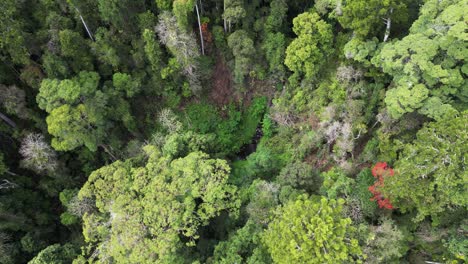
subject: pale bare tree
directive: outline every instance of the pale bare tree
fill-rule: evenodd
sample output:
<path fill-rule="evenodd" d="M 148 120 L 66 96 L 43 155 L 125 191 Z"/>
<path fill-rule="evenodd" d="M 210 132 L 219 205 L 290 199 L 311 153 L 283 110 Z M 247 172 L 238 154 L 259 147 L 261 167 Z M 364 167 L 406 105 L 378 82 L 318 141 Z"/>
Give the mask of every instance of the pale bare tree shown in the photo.
<path fill-rule="evenodd" d="M 22 119 L 26 119 L 30 116 L 29 111 L 26 106 L 25 92 L 21 89 L 14 85 L 7 86 L 0 84 L 0 103 L 5 109 L 8 114 L 15 115 Z"/>
<path fill-rule="evenodd" d="M 21 165 L 26 168 L 33 170 L 39 173 L 49 172 L 49 173 L 53 172 L 58 168 L 58 164 L 55 152 L 45 140 L 42 134 L 32 133 L 26 136 L 22 141 L 20 151 L 19 151 L 23 158 Z"/>
<path fill-rule="evenodd" d="M 198 94 L 201 89 L 200 79 L 198 70 L 197 59 L 200 55 L 195 38 L 194 33 L 189 33 L 179 27 L 175 16 L 166 11 L 159 16 L 159 22 L 156 28 L 160 41 L 169 49 L 183 69 L 183 73 L 189 81 L 193 93 Z"/>
<path fill-rule="evenodd" d="M 90 198 L 85 198 L 79 199 L 79 197 L 75 195 L 70 201 L 67 207 L 67 211 L 71 214 L 76 216 L 81 217 L 86 213 L 89 213 L 95 210 L 95 201 Z"/>
<path fill-rule="evenodd" d="M 182 127 L 182 122 L 178 121 L 178 117 L 175 115 L 173 111 L 167 108 L 160 110 L 160 112 L 158 117 L 158 121 L 162 124 L 161 125 L 167 129 L 170 134 L 180 131 Z"/>

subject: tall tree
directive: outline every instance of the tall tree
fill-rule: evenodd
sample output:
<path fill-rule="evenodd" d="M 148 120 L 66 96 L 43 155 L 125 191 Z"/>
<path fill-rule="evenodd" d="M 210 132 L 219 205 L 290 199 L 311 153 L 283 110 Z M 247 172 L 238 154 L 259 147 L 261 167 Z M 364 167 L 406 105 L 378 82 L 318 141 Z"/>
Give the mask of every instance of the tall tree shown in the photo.
<path fill-rule="evenodd" d="M 293 19 L 293 31 L 298 37 L 291 42 L 286 51 L 285 65 L 292 71 L 298 74 L 303 74 L 307 78 L 312 78 L 316 76 L 321 66 L 325 63 L 327 55 L 331 54 L 331 50 L 333 39 L 333 35 L 331 26 L 321 19 L 317 13 L 306 12 Z"/>
<path fill-rule="evenodd" d="M 394 118 L 399 118 L 406 113 L 417 111 L 434 119 L 439 119 L 446 115 L 451 115 L 455 111 L 454 106 L 455 102 L 468 103 L 467 77 L 468 71 L 463 61 L 467 58 L 468 50 L 466 43 L 466 13 L 463 8 L 467 5 L 462 1 L 445 1 L 441 3 L 436 0 L 429 0 L 421 10 L 421 15 L 411 28 L 409 35 L 398 41 L 385 45 L 379 54 L 373 58 L 372 62 L 393 77 L 393 84 L 387 92 L 385 100 L 390 115 Z"/>
<path fill-rule="evenodd" d="M 235 58 L 235 65 L 234 74 L 236 83 L 241 84 L 243 83 L 245 77 L 248 73 L 251 67 L 252 62 L 252 58 L 255 52 L 253 40 L 249 36 L 247 32 L 243 30 L 238 30 L 228 36 L 228 45 L 231 49 Z"/>
<path fill-rule="evenodd" d="M 193 152 L 182 158 L 173 160 L 169 157 L 161 155 L 157 147 L 149 145 L 144 148 L 148 159 L 145 165 L 140 167 L 132 164 L 131 159 L 124 162 L 118 161 L 93 172 L 79 194 L 80 199 L 89 198 L 95 199 L 98 211 L 85 215 L 83 230 L 86 242 L 91 246 L 89 261 L 103 261 L 111 259 L 117 262 L 152 263 L 184 263 L 183 259 L 189 259 L 189 248 L 184 247 L 184 242 L 194 246 L 198 237 L 198 230 L 223 211 L 235 211 L 239 204 L 235 196 L 236 188 L 226 183 L 230 169 L 225 160 L 210 159 L 208 155 L 201 152 Z"/>
<path fill-rule="evenodd" d="M 343 27 L 350 29 L 359 37 L 363 38 L 370 37 L 381 37 L 386 41 L 390 32 L 392 23 L 406 22 L 408 18 L 408 9 L 406 1 L 396 0 L 388 0 L 384 1 L 378 0 L 347 0 L 342 8 L 342 14 L 338 16 L 338 20 Z"/>
<path fill-rule="evenodd" d="M 265 232 L 263 238 L 270 254 L 275 263 L 353 263 L 362 258 L 362 253 L 357 240 L 353 238 L 354 229 L 351 225 L 351 219 L 342 217 L 342 208 L 343 200 L 328 200 L 325 198 L 315 200 L 302 196 L 295 201 L 291 201 L 278 210 L 276 217 Z"/>
<path fill-rule="evenodd" d="M 71 150 L 77 147 L 84 145 L 91 150 L 95 151 L 101 142 L 105 135 L 106 123 L 105 119 L 106 113 L 107 96 L 98 90 L 99 80 L 99 75 L 94 72 L 81 72 L 78 76 L 72 79 L 62 80 L 50 79 L 46 79 L 42 82 L 39 93 L 36 99 L 40 108 L 49 113 L 47 120 L 49 133 L 55 137 L 52 140 L 52 146 L 57 150 Z"/>
<path fill-rule="evenodd" d="M 468 179 L 467 163 L 468 157 L 468 126 L 466 121 L 468 117 L 468 112 L 466 111 L 454 117 L 447 117 L 435 122 L 430 123 L 419 131 L 415 141 L 406 145 L 395 165 L 396 173 L 393 177 L 385 177 L 385 185 L 382 189 L 384 196 L 390 198 L 393 203 L 404 212 L 413 210 L 417 212 L 416 220 L 421 221 L 427 216 L 433 216 L 434 223 L 438 223 L 436 218 L 458 207 L 466 209 L 468 199 L 466 190 Z"/>
<path fill-rule="evenodd" d="M 197 64 L 197 59 L 199 56 L 199 51 L 194 36 L 181 29 L 177 24 L 177 19 L 168 12 L 163 12 L 159 17 L 159 23 L 156 29 L 160 40 L 170 51 L 175 57 L 180 66 L 182 66 L 183 72 L 190 82 L 190 87 L 193 93 L 197 94 L 200 92 L 201 88 L 198 65 Z"/>

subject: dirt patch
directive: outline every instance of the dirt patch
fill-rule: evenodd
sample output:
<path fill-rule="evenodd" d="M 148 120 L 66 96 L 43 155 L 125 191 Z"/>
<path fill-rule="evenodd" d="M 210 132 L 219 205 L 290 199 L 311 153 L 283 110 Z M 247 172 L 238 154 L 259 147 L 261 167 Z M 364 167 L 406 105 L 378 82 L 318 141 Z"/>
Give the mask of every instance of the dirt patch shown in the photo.
<path fill-rule="evenodd" d="M 235 100 L 232 75 L 228 67 L 221 56 L 217 56 L 216 63 L 212 75 L 212 88 L 209 95 L 210 100 L 219 107 L 226 105 Z"/>

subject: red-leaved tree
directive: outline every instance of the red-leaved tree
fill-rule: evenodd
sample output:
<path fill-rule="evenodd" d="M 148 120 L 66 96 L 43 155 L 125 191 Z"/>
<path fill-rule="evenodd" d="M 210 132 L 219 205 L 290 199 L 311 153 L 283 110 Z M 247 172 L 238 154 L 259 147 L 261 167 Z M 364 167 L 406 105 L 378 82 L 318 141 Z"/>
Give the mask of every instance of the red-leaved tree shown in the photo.
<path fill-rule="evenodd" d="M 380 188 L 384 186 L 384 178 L 394 176 L 394 170 L 388 166 L 386 162 L 377 162 L 373 168 L 372 169 L 372 175 L 377 179 L 374 185 L 370 186 L 368 189 L 373 195 L 373 196 L 370 201 L 377 201 L 379 208 L 392 209 L 394 208 L 389 199 L 384 197 L 379 190 Z"/>

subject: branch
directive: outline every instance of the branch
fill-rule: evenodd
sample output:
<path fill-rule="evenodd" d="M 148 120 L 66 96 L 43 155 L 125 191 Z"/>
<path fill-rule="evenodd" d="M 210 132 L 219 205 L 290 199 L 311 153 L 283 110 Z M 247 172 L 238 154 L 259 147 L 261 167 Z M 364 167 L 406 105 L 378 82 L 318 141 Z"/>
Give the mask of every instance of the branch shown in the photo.
<path fill-rule="evenodd" d="M 0 112 L 0 119 L 2 119 L 4 121 L 13 128 L 16 128 L 16 123 L 9 118 L 7 116 Z"/>
<path fill-rule="evenodd" d="M 82 16 L 79 10 L 75 7 L 76 11 L 77 11 L 84 26 L 91 40 L 94 41 L 94 39 L 91 33 L 91 32 L 87 26 L 87 25 Z"/>
<path fill-rule="evenodd" d="M 391 16 L 393 12 L 393 8 L 391 8 L 389 13 L 390 13 L 387 19 L 383 19 L 386 21 L 386 29 L 384 37 L 383 42 L 386 42 L 388 39 L 390 34 L 391 22 Z"/>

